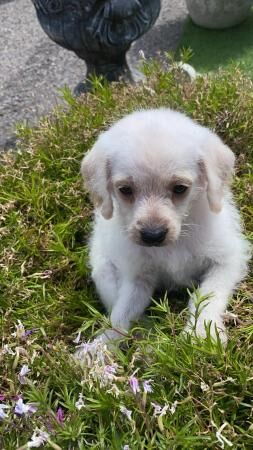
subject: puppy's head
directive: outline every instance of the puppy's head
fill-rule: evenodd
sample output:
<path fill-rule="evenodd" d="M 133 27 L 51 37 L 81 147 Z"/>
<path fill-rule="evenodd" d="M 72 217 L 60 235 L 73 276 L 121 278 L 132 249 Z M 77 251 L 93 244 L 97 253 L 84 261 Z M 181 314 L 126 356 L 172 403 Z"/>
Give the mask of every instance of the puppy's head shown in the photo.
<path fill-rule="evenodd" d="M 105 219 L 111 219 L 114 210 L 122 230 L 126 231 L 134 242 L 140 245 L 153 246 L 161 246 L 177 240 L 181 234 L 182 224 L 186 222 L 196 204 L 208 204 L 211 211 L 217 213 L 221 212 L 223 195 L 233 169 L 234 156 L 230 149 L 211 131 L 197 124 L 182 114 L 166 109 L 134 112 L 121 120 L 100 136 L 91 151 L 83 158 L 81 170 L 94 203 Z"/>

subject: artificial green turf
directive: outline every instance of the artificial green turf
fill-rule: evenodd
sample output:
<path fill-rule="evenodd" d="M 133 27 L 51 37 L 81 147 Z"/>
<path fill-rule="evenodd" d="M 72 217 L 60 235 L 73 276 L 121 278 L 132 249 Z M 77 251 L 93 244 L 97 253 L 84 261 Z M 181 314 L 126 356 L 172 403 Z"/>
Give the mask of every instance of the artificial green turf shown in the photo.
<path fill-rule="evenodd" d="M 193 340 L 181 334 L 186 318 L 181 297 L 174 296 L 152 305 L 147 323 L 138 324 L 125 341 L 125 346 L 114 355 L 107 354 L 105 362 L 116 370 L 115 376 L 108 380 L 103 379 L 104 366 L 100 357 L 93 361 L 88 358 L 82 368 L 77 366 L 71 357 L 75 347 L 73 340 L 78 329 L 82 329 L 82 338 L 87 341 L 108 324 L 90 278 L 87 242 L 91 228 L 92 208 L 82 185 L 80 174 L 80 161 L 100 133 L 118 118 L 135 109 L 165 106 L 185 112 L 199 122 L 213 128 L 234 151 L 237 157 L 237 167 L 233 185 L 235 197 L 244 219 L 248 240 L 253 238 L 252 181 L 253 145 L 253 85 L 236 67 L 211 77 L 198 77 L 194 83 L 180 81 L 180 75 L 174 66 L 170 72 L 163 72 L 157 64 L 144 68 L 148 78 L 146 85 L 104 85 L 95 79 L 93 92 L 79 99 L 74 99 L 67 90 L 64 95 L 70 107 L 55 111 L 36 128 L 19 126 L 19 151 L 3 153 L 0 170 L 0 325 L 2 344 L 0 350 L 0 406 L 5 403 L 7 416 L 0 423 L 0 449 L 25 449 L 36 427 L 49 433 L 45 447 L 64 450 L 87 449 L 121 450 L 127 445 L 133 450 L 226 448 L 249 449 L 253 447 L 252 403 L 253 391 L 253 334 L 252 271 L 231 301 L 230 310 L 234 315 L 228 324 L 229 342 L 226 349 L 209 341 Z M 37 405 L 37 412 L 20 416 L 13 412 L 18 396 Z M 134 393 L 129 383 L 133 373 L 139 379 L 140 392 Z M 18 376 L 23 365 L 28 365 L 30 370 L 23 385 Z M 153 392 L 144 393 L 144 380 L 151 380 Z M 26 336 L 18 324 L 19 319 L 32 334 Z M 76 403 L 80 395 L 84 405 L 78 410 Z M 162 410 L 156 416 L 154 404 L 159 404 Z M 59 420 L 59 407 L 65 416 Z M 132 412 L 128 418 L 124 407 Z"/>
<path fill-rule="evenodd" d="M 224 68 L 233 61 L 238 63 L 242 69 L 246 71 L 251 78 L 253 78 L 253 9 L 251 14 L 244 22 L 237 26 L 222 30 L 213 30 L 200 27 L 196 25 L 189 19 L 186 25 L 182 39 L 180 43 L 180 47 L 191 48 L 193 52 L 190 62 L 195 68 L 200 73 L 217 70 L 220 66 Z"/>

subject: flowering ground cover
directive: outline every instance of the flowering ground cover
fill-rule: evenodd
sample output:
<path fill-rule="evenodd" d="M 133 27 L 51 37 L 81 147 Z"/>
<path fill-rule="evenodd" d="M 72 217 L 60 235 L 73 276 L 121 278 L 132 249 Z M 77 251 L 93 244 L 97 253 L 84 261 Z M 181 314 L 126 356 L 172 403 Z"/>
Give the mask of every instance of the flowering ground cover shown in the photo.
<path fill-rule="evenodd" d="M 237 155 L 237 167 L 233 186 L 236 200 L 242 212 L 247 237 L 252 240 L 253 88 L 252 83 L 233 66 L 210 77 L 199 77 L 192 83 L 182 77 L 175 67 L 165 72 L 155 64 L 145 67 L 148 83 L 134 86 L 128 85 L 104 86 L 96 79 L 92 93 L 76 101 L 67 90 L 63 93 L 69 108 L 56 110 L 35 129 L 19 125 L 19 151 L 3 154 L 0 170 L 0 248 L 0 304 L 1 316 L 0 381 L 0 448 L 6 450 L 34 448 L 61 449 L 190 449 L 225 448 L 248 449 L 253 447 L 253 350 L 253 328 L 252 271 L 232 299 L 226 318 L 230 338 L 226 350 L 209 340 L 195 340 L 181 333 L 186 317 L 186 292 L 154 300 L 144 320 L 136 324 L 121 348 L 112 353 L 94 338 L 108 323 L 91 282 L 87 256 L 87 241 L 91 227 L 92 209 L 82 185 L 79 168 L 82 155 L 92 145 L 98 134 L 116 119 L 133 109 L 164 106 L 184 111 L 199 122 L 215 129 Z M 82 354 L 82 364 L 77 364 L 72 356 L 77 347 Z"/>

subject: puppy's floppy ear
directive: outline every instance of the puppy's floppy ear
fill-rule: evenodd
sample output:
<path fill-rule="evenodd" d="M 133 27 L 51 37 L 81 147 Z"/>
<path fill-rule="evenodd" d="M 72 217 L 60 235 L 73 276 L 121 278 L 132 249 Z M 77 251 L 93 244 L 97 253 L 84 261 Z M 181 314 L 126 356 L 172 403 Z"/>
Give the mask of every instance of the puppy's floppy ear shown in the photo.
<path fill-rule="evenodd" d="M 111 219 L 113 212 L 113 205 L 111 193 L 111 168 L 109 159 L 106 155 L 106 153 L 98 141 L 88 153 L 84 157 L 81 164 L 81 173 L 85 181 L 85 184 L 91 196 L 91 199 L 95 206 L 101 208 L 101 213 L 105 219 Z"/>
<path fill-rule="evenodd" d="M 199 163 L 202 172 L 207 182 L 207 197 L 210 209 L 215 213 L 219 213 L 222 208 L 224 189 L 229 183 L 231 176 L 233 172 L 235 157 L 233 153 L 228 146 L 225 145 L 218 136 L 211 132 L 209 132 L 206 141 L 203 145 L 202 157 Z"/>

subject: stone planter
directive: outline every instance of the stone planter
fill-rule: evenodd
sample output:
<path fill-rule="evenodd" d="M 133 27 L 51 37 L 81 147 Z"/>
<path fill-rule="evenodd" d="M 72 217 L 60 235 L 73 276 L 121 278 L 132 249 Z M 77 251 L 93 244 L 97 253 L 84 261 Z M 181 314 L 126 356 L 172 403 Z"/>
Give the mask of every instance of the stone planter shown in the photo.
<path fill-rule="evenodd" d="M 74 51 L 76 55 L 86 62 L 87 69 L 86 80 L 79 83 L 75 90 L 76 95 L 86 92 L 90 89 L 90 77 L 94 75 L 99 76 L 101 75 L 110 82 L 124 79 L 129 81 L 133 80 L 133 75 L 127 63 L 126 54 L 132 42 L 136 40 L 150 28 L 157 19 L 160 9 L 160 0 L 35 0 L 31 0 L 35 7 L 38 19 L 43 29 L 52 40 L 67 49 Z"/>
<path fill-rule="evenodd" d="M 215 29 L 220 29 L 230 27 L 238 24 L 247 18 L 249 14 L 251 6 L 253 5 L 253 0 L 185 0 L 188 8 L 189 14 L 195 24 L 206 28 Z"/>

